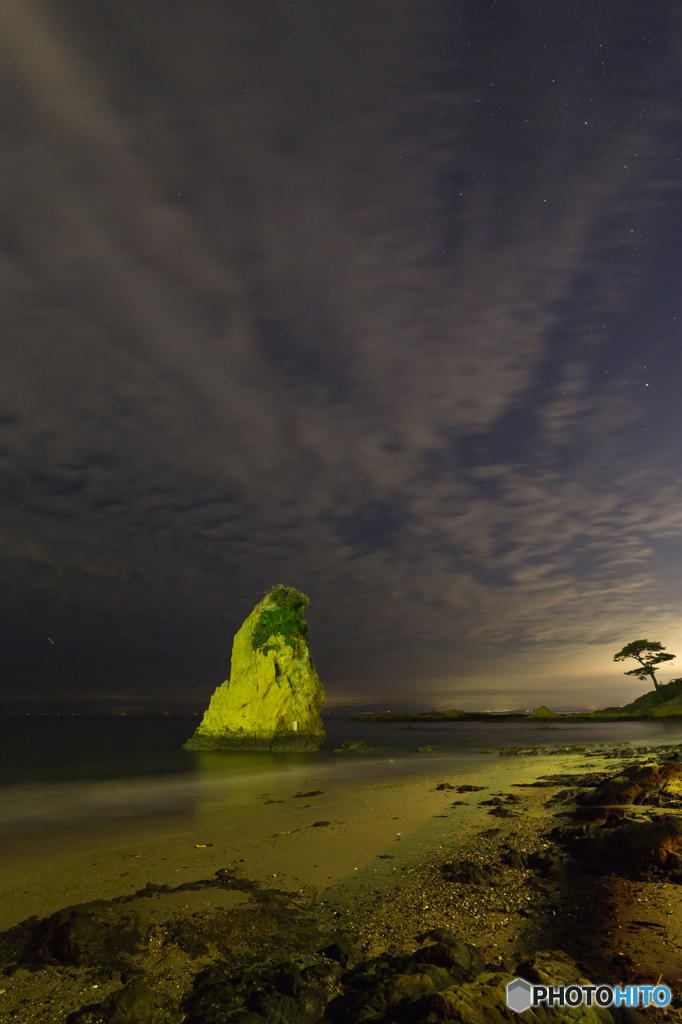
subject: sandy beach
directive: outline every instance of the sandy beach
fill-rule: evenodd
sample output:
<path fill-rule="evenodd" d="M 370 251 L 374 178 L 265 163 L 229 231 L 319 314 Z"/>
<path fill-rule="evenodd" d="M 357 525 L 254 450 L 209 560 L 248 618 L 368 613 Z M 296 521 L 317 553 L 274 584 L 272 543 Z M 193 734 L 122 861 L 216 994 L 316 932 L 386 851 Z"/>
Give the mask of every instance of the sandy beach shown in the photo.
<path fill-rule="evenodd" d="M 398 843 L 401 862 L 425 856 L 452 840 L 480 811 L 474 798 L 463 797 L 463 805 L 452 809 L 450 793 L 434 789 L 440 782 L 502 788 L 533 777 L 545 758 L 485 758 L 481 764 L 424 757 L 422 773 L 402 778 L 396 764 L 396 781 L 323 780 L 324 792 L 301 798 L 288 791 L 259 794 L 247 804 L 224 810 L 207 802 L 186 816 L 159 817 L 155 820 L 91 825 L 84 823 L 48 837 L 27 835 L 0 844 L 0 929 L 5 929 L 34 914 L 45 916 L 64 906 L 93 899 L 109 899 L 151 883 L 175 885 L 214 873 L 221 867 L 237 865 L 252 878 L 266 884 L 276 877 L 278 885 L 318 892 L 346 881 L 386 874 L 385 865 L 375 863 L 379 853 L 394 852 Z M 311 773 L 304 792 L 315 792 L 319 786 Z M 551 758 L 551 767 L 569 763 L 565 757 Z"/>
<path fill-rule="evenodd" d="M 557 809 L 546 804 L 561 785 L 539 789 L 530 785 L 543 775 L 604 770 L 617 774 L 618 762 L 580 753 L 545 756 L 488 758 L 478 767 L 424 762 L 423 774 L 378 782 L 330 783 L 319 793 L 312 773 L 302 795 L 274 796 L 264 793 L 225 819 L 218 809 L 204 806 L 191 820 L 160 819 L 113 832 L 78 830 L 55 843 L 53 856 L 27 842 L 21 862 L 6 848 L 1 849 L 0 929 L 8 929 L 33 915 L 43 918 L 65 907 L 97 900 L 122 900 L 149 924 L 175 921 L 175 942 L 157 941 L 153 984 L 181 999 L 199 970 L 222 958 L 214 949 L 197 950 L 177 939 L 179 922 L 200 923 L 208 935 L 212 921 L 251 910 L 268 892 L 292 913 L 313 916 L 321 935 L 351 935 L 361 958 L 412 953 L 433 929 L 449 929 L 458 939 L 476 946 L 486 963 L 510 970 L 538 949 L 558 949 L 606 978 L 615 962 L 636 977 L 662 976 L 679 991 L 682 944 L 682 885 L 580 875 L 579 886 L 528 875 L 522 883 L 508 872 L 492 886 L 453 884 L 443 877 L 452 858 L 470 857 L 485 865 L 510 847 L 523 852 L 549 848 L 548 831 L 556 822 Z M 116 993 L 131 975 L 113 970 L 109 976 L 52 964 L 37 972 L 20 967 L 1 982 L 0 1021 L 63 1021 L 82 1004 Z M 239 881 L 231 888 L 214 888 L 210 882 L 223 869 Z M 508 818 L 482 802 L 498 795 L 513 808 Z M 176 890 L 203 879 L 206 885 Z M 464 785 L 482 789 L 458 793 Z"/>

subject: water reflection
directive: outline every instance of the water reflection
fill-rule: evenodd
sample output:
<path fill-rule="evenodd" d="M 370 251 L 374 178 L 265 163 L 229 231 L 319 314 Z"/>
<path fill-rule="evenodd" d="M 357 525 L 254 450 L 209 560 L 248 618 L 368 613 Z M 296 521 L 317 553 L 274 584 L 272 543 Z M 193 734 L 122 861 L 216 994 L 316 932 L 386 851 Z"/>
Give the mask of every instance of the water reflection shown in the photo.
<path fill-rule="evenodd" d="M 260 804 L 266 799 L 281 800 L 292 797 L 295 791 L 309 779 L 323 773 L 329 765 L 329 759 L 318 753 L 269 754 L 265 752 L 253 753 L 241 753 L 209 751 L 195 751 L 194 755 L 197 780 L 195 815 L 202 818 L 219 815 L 223 817 L 228 812 L 239 806 L 248 807 Z"/>
<path fill-rule="evenodd" d="M 661 720 L 653 721 L 550 723 L 441 722 L 376 724 L 343 721 L 327 722 L 328 746 L 318 753 L 285 754 L 184 751 L 173 772 L 168 771 L 174 750 L 163 748 L 165 761 L 154 770 L 154 750 L 146 746 L 144 762 L 131 737 L 141 744 L 145 737 L 137 725 L 126 734 L 120 722 L 114 725 L 107 756 L 115 749 L 119 760 L 111 762 L 112 778 L 97 777 L 102 765 L 88 778 L 81 763 L 76 764 L 77 778 L 55 780 L 50 763 L 46 765 L 46 778 L 0 786 L 0 836 L 39 833 L 86 822 L 92 825 L 173 816 L 186 819 L 259 813 L 266 800 L 288 801 L 300 790 L 325 789 L 325 785 L 369 783 L 439 774 L 446 780 L 450 771 L 497 761 L 497 751 L 483 756 L 481 748 L 545 745 L 551 748 L 576 743 L 622 743 L 640 746 L 682 742 L 682 721 Z M 363 739 L 377 752 L 375 757 L 345 757 L 332 753 L 346 739 Z M 552 771 L 552 759 L 538 764 L 539 772 Z M 433 754 L 417 754 L 414 748 L 428 744 Z M 65 736 L 73 742 L 75 729 L 71 722 Z M 23 750 L 30 761 L 30 745 Z M 14 776 L 21 778 L 20 763 Z M 55 757 L 60 750 L 55 739 Z"/>

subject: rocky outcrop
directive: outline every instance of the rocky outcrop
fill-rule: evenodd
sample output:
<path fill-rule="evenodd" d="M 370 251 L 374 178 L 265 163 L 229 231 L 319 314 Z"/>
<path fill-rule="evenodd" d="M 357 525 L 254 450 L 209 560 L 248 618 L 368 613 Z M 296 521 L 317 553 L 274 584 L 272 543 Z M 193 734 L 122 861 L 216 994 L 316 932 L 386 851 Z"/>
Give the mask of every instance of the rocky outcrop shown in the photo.
<path fill-rule="evenodd" d="M 95 1024 L 104 1020 L 109 1024 L 180 1024 L 185 1016 L 180 1011 L 176 1000 L 162 997 L 143 979 L 136 978 L 121 989 L 109 995 L 103 1002 L 82 1007 L 80 1011 L 70 1015 L 67 1020 L 67 1024 Z"/>
<path fill-rule="evenodd" d="M 555 831 L 555 837 L 565 844 L 574 858 L 582 868 L 597 874 L 618 874 L 641 880 L 664 880 L 682 884 L 682 819 L 672 814 L 661 814 L 649 820 L 627 818 L 622 810 L 618 808 L 619 814 L 612 812 L 581 827 Z M 588 808 L 594 811 L 605 811 L 605 808 Z"/>
<path fill-rule="evenodd" d="M 682 679 L 674 679 L 666 684 L 661 684 L 658 688 L 644 694 L 625 706 L 608 707 L 588 714 L 581 714 L 579 718 L 655 717 L 682 716 Z"/>
<path fill-rule="evenodd" d="M 0 935 L 0 970 L 10 964 L 35 969 L 45 965 L 55 965 L 96 968 L 126 965 L 129 957 L 142 951 L 148 937 L 149 928 L 144 925 L 137 913 L 123 908 L 111 901 L 98 900 L 65 908 L 42 920 L 33 917 Z"/>
<path fill-rule="evenodd" d="M 575 804 L 575 810 L 565 810 L 558 813 L 581 823 L 578 827 L 558 827 L 550 834 L 566 845 L 578 863 L 589 871 L 600 874 L 615 873 L 638 879 L 647 879 L 665 877 L 676 884 L 682 884 L 682 819 L 677 814 L 646 812 L 642 815 L 640 805 L 649 805 L 669 810 L 679 810 L 682 806 L 682 765 L 676 762 L 658 763 L 652 761 L 629 766 L 617 774 L 606 778 L 600 773 L 582 776 L 565 776 L 561 779 L 581 788 L 558 792 L 551 801 L 562 806 Z"/>
<path fill-rule="evenodd" d="M 201 723 L 184 748 L 192 750 L 215 750 L 288 752 L 317 751 L 324 743 L 326 738 L 319 712 L 325 696 L 307 644 L 307 624 L 302 616 L 309 599 L 292 588 L 277 586 L 256 606 L 234 638 L 230 678 L 216 689 Z"/>
<path fill-rule="evenodd" d="M 545 718 L 555 718 L 560 717 L 556 713 L 552 711 L 546 706 L 542 705 L 534 712 L 533 716 L 528 717 Z"/>
<path fill-rule="evenodd" d="M 655 791 L 657 796 L 678 801 L 682 798 L 682 764 L 671 763 L 666 765 L 646 764 L 637 764 L 624 770 L 621 774 L 605 781 L 594 790 L 580 795 L 577 800 L 578 804 L 607 806 L 637 804 L 649 802 L 647 796 Z"/>
<path fill-rule="evenodd" d="M 678 694 L 677 696 L 665 701 L 658 705 L 653 706 L 650 713 L 654 717 L 682 716 L 682 694 Z"/>

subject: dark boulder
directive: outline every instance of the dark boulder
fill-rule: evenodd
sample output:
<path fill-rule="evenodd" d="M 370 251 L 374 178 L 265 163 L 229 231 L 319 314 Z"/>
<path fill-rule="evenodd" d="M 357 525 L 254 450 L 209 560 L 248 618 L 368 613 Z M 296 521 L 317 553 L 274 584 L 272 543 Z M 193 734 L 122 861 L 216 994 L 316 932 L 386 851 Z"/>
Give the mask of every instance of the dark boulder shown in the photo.
<path fill-rule="evenodd" d="M 682 818 L 669 814 L 663 814 L 651 820 L 615 820 L 610 828 L 601 828 L 594 824 L 571 830 L 557 830 L 557 838 L 562 838 L 578 861 L 588 870 L 601 874 L 613 872 L 636 878 L 645 878 L 652 874 L 659 877 L 668 874 L 671 881 L 678 882 L 678 865 L 682 851 Z"/>
<path fill-rule="evenodd" d="M 345 939 L 338 939 L 338 940 L 324 947 L 318 951 L 319 955 L 336 962 L 345 967 L 357 958 L 358 954 L 358 949 Z"/>
<path fill-rule="evenodd" d="M 592 792 L 578 795 L 577 802 L 584 805 L 624 805 L 641 802 L 643 796 L 651 796 L 658 792 L 670 799 L 682 797 L 682 764 L 667 764 L 662 766 L 656 765 L 635 765 L 627 768 L 621 773 L 606 780 Z"/>
<path fill-rule="evenodd" d="M 238 1021 L 242 1024 L 317 1024 L 331 995 L 334 991 L 343 970 L 337 964 L 313 965 L 302 970 L 296 963 L 285 962 L 275 967 L 231 972 L 225 967 L 212 967 L 197 976 L 192 992 L 184 1002 L 184 1024 L 226 1024 Z"/>
<path fill-rule="evenodd" d="M 110 901 L 94 901 L 65 908 L 45 919 L 35 921 L 30 927 L 31 937 L 19 954 L 18 963 L 25 967 L 34 968 L 49 964 L 59 964 L 67 966 L 93 966 L 114 964 L 142 950 L 150 930 L 143 925 L 138 915 Z"/>
<path fill-rule="evenodd" d="M 476 948 L 456 939 L 448 929 L 437 929 L 427 934 L 440 940 L 434 944 L 422 947 L 409 956 L 384 956 L 361 963 L 341 977 L 341 993 L 328 1004 L 324 1019 L 332 1024 L 358 1024 L 365 1021 L 390 1021 L 413 1022 L 429 1020 L 429 999 L 438 993 L 450 989 L 460 983 L 470 981 L 484 969 L 484 961 Z"/>
<path fill-rule="evenodd" d="M 552 850 L 535 852 L 528 854 L 508 846 L 502 858 L 507 866 L 517 870 L 532 870 L 542 878 L 555 879 L 563 877 L 565 870 L 565 861 L 559 853 Z"/>
<path fill-rule="evenodd" d="M 528 867 L 542 878 L 550 879 L 551 880 L 561 878 L 565 873 L 565 861 L 558 852 L 551 851 L 531 853 L 528 858 Z"/>
<path fill-rule="evenodd" d="M 172 1000 L 163 998 L 142 979 L 135 979 L 118 991 L 112 994 L 99 1004 L 84 1007 L 67 1018 L 66 1024 L 99 1024 L 104 1021 L 108 1024 L 177 1024 L 184 1018 Z"/>
<path fill-rule="evenodd" d="M 431 964 L 445 969 L 455 982 L 469 981 L 485 969 L 485 962 L 475 946 L 462 942 L 450 935 L 446 941 L 441 941 L 423 947 L 414 952 L 410 958 L 414 963 L 423 964 Z"/>
<path fill-rule="evenodd" d="M 456 882 L 469 885 L 492 886 L 500 884 L 502 879 L 499 868 L 492 865 L 480 865 L 472 861 L 456 859 L 441 866 L 441 871 L 445 881 Z"/>
<path fill-rule="evenodd" d="M 517 965 L 517 974 L 533 984 L 541 985 L 552 984 L 573 984 L 584 980 L 582 972 L 576 963 L 566 954 L 560 950 L 537 951 L 529 960 Z"/>
<path fill-rule="evenodd" d="M 514 847 L 508 846 L 502 856 L 503 862 L 509 867 L 515 870 L 528 870 L 528 854 L 517 850 Z"/>

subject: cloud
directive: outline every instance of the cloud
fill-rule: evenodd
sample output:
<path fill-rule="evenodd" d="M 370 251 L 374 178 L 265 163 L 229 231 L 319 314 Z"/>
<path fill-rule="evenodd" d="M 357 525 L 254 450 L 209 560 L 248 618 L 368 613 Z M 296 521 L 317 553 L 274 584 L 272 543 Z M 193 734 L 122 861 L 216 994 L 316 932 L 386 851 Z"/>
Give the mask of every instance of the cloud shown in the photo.
<path fill-rule="evenodd" d="M 156 21 L 155 11 L 89 12 L 79 24 L 37 0 L 9 0 L 0 13 L 13 131 L 2 187 L 6 240 L 0 267 L 8 295 L 3 327 L 13 340 L 3 365 L 2 469 L 11 495 L 0 516 L 1 541 L 19 604 L 36 592 L 69 609 L 237 625 L 261 589 L 280 579 L 310 590 L 322 663 L 340 687 L 359 672 L 379 691 L 413 675 L 438 680 L 454 663 L 465 677 L 510 652 L 560 651 L 615 641 L 642 622 L 666 628 L 673 621 L 674 587 L 666 584 L 659 543 L 679 534 L 679 489 L 665 457 L 631 457 L 632 433 L 648 416 L 637 382 L 606 384 L 600 361 L 651 281 L 648 201 L 651 169 L 666 165 L 665 108 L 654 100 L 646 124 L 637 115 L 636 96 L 604 95 L 586 120 L 577 112 L 590 98 L 556 83 L 575 78 L 565 54 L 514 56 L 523 36 L 480 42 L 472 55 L 445 5 L 434 5 L 428 26 L 412 1 L 378 6 L 372 19 L 358 6 L 300 4 L 293 13 L 238 4 Z M 121 54 L 140 51 L 147 64 L 121 67 Z"/>

